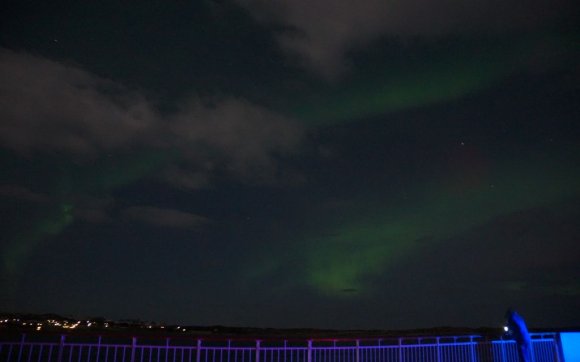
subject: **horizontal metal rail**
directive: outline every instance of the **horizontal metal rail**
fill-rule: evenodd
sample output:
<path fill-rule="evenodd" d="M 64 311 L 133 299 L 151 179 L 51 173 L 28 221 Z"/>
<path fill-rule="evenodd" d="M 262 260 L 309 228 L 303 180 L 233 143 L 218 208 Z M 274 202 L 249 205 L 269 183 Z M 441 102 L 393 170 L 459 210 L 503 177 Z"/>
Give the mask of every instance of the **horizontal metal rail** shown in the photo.
<path fill-rule="evenodd" d="M 94 337 L 84 341 L 75 340 L 75 336 L 62 336 L 56 341 L 36 341 L 23 335 L 19 341 L 0 341 L 0 361 L 13 362 L 182 362 L 424 362 L 518 362 L 516 342 L 509 340 L 491 340 L 478 336 L 461 336 L 415 337 L 376 339 L 307 340 L 301 341 L 265 341 L 261 340 L 247 341 L 226 340 L 220 341 L 205 341 L 201 339 L 166 338 L 161 343 L 144 338 L 140 339 L 134 337 L 123 341 L 107 340 L 101 337 Z M 533 362 L 564 362 L 560 359 L 557 333 L 532 334 Z"/>

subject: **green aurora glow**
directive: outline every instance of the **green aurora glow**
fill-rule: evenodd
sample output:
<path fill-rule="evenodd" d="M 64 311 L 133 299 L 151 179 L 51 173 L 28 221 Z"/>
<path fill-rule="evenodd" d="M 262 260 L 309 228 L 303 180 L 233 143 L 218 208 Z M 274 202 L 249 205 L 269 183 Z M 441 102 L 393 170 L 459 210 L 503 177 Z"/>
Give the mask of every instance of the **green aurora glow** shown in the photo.
<path fill-rule="evenodd" d="M 15 236 L 7 248 L 3 251 L 2 264 L 3 274 L 12 276 L 17 273 L 28 257 L 42 242 L 46 238 L 50 236 L 57 235 L 73 222 L 72 205 L 64 203 L 49 211 L 50 216 L 45 217 L 37 220 L 31 224 L 30 228 Z"/>
<path fill-rule="evenodd" d="M 39 206 L 43 210 L 42 215 L 26 221 L 27 225 L 22 228 L 24 231 L 12 236 L 10 241 L 3 247 L 1 265 L 4 275 L 15 277 L 25 265 L 28 258 L 37 248 L 41 247 L 43 241 L 52 236 L 62 233 L 75 219 L 74 215 L 75 199 L 80 195 L 90 195 L 94 197 L 106 197 L 115 189 L 132 183 L 151 175 L 165 164 L 169 158 L 176 157 L 177 153 L 152 150 L 140 152 L 135 156 L 122 155 L 108 156 L 83 164 L 72 162 L 58 162 L 55 166 L 52 181 L 48 181 L 48 194 L 58 205 L 54 206 L 54 202 Z"/>
<path fill-rule="evenodd" d="M 549 43 L 554 44 L 553 57 L 560 57 L 574 42 L 570 34 L 533 34 L 514 42 L 496 41 L 491 44 L 487 41 L 475 48 L 466 47 L 461 41 L 454 42 L 444 51 L 434 51 L 421 45 L 411 46 L 409 50 L 399 43 L 401 53 L 422 54 L 380 64 L 374 64 L 365 72 L 356 72 L 344 80 L 328 85 L 320 92 L 305 98 L 289 111 L 294 116 L 310 125 L 323 126 L 377 116 L 389 113 L 454 101 L 489 88 L 512 75 L 528 68 L 530 60 L 537 52 L 538 44 Z M 302 99 L 299 94 L 296 99 Z"/>
<path fill-rule="evenodd" d="M 545 206 L 580 195 L 580 176 L 569 160 L 558 164 L 543 165 L 543 172 L 537 172 L 538 165 L 520 166 L 515 172 L 513 163 L 498 167 L 479 184 L 466 189 L 457 187 L 457 180 L 450 176 L 439 182 L 432 182 L 426 189 L 424 185 L 416 185 L 413 194 L 418 195 L 413 199 L 403 199 L 374 210 L 368 210 L 362 215 L 350 215 L 351 221 L 343 224 L 327 219 L 319 229 L 303 235 L 289 244 L 294 245 L 290 253 L 299 253 L 292 259 L 305 261 L 297 272 L 298 284 L 307 286 L 324 295 L 350 297 L 373 292 L 372 279 L 385 273 L 412 255 L 414 251 L 425 243 L 435 243 L 460 234 L 473 227 L 484 224 L 494 218 L 528 208 Z M 248 277 L 258 278 L 275 271 L 280 265 L 271 265 L 261 270 L 255 269 Z M 373 204 L 363 196 L 363 200 L 354 200 L 355 204 Z M 562 169 L 568 170 L 566 178 L 562 176 Z M 274 259 L 262 256 L 266 260 Z M 348 215 L 348 210 L 342 210 Z"/>

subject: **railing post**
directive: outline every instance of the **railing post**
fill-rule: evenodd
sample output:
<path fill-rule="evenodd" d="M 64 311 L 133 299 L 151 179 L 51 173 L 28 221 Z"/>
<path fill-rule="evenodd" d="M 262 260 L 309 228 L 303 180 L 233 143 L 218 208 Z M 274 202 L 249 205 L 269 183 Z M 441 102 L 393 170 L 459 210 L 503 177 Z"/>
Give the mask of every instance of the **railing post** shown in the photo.
<path fill-rule="evenodd" d="M 476 362 L 475 349 L 475 343 L 473 339 L 475 337 L 471 336 L 470 337 L 470 358 L 471 362 Z"/>
<path fill-rule="evenodd" d="M 168 360 L 169 349 L 170 341 L 170 337 L 167 337 L 166 340 L 166 345 L 165 362 L 169 361 Z"/>
<path fill-rule="evenodd" d="M 440 341 L 440 337 L 436 337 L 437 351 L 437 362 L 441 362 L 441 350 Z"/>
<path fill-rule="evenodd" d="M 360 362 L 360 340 L 357 339 L 356 341 L 355 358 L 355 362 Z"/>
<path fill-rule="evenodd" d="M 399 357 L 398 361 L 401 362 L 403 362 L 403 357 L 402 344 L 402 340 L 400 337 L 398 340 Z"/>
<path fill-rule="evenodd" d="M 58 362 L 62 362 L 63 358 L 64 350 L 65 339 L 66 337 L 65 335 L 61 335 L 60 338 L 59 349 L 57 359 Z"/>
<path fill-rule="evenodd" d="M 133 362 L 134 362 L 135 358 L 135 353 L 137 341 L 137 339 L 136 337 L 132 337 L 132 344 L 130 361 Z"/>
<path fill-rule="evenodd" d="M 557 362 L 559 362 L 563 361 L 563 353 L 561 339 L 560 333 L 558 333 L 553 335 L 553 344 L 554 352 L 556 356 L 557 360 Z"/>
<path fill-rule="evenodd" d="M 196 357 L 196 362 L 200 362 L 201 360 L 201 352 L 202 340 L 200 339 L 197 340 Z"/>
<path fill-rule="evenodd" d="M 24 332 L 21 336 L 20 346 L 18 354 L 18 358 L 17 361 L 20 362 L 24 347 L 25 343 L 26 335 Z"/>
<path fill-rule="evenodd" d="M 100 336 L 98 337 L 97 354 L 96 361 L 100 361 L 99 360 L 101 345 L 101 341 L 102 337 Z"/>
<path fill-rule="evenodd" d="M 256 349 L 255 362 L 259 362 L 260 360 L 260 346 L 261 342 L 260 340 L 256 340 Z"/>
<path fill-rule="evenodd" d="M 502 362 L 506 362 L 506 358 L 505 345 L 505 339 L 504 341 L 502 337 L 501 344 L 501 350 L 502 358 Z"/>
<path fill-rule="evenodd" d="M 307 345 L 307 362 L 312 362 L 312 340 L 308 340 Z"/>

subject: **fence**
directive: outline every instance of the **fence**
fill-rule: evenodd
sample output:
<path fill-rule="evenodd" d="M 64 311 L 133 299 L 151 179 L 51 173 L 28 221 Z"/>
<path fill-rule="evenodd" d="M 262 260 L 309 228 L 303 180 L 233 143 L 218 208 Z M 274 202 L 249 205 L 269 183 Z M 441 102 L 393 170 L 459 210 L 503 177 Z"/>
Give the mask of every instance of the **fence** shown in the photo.
<path fill-rule="evenodd" d="M 0 341 L 0 361 L 15 362 L 146 362 L 401 362 L 518 362 L 517 349 L 515 341 L 498 339 L 492 340 L 479 336 L 462 336 L 416 337 L 373 339 L 309 340 L 294 341 L 282 340 L 254 340 L 250 341 L 230 340 L 211 340 L 172 338 L 157 340 L 142 338 L 127 338 L 123 340 L 101 337 L 88 337 L 62 336 L 57 340 L 46 342 L 22 335 L 20 341 Z M 560 356 L 557 334 L 551 333 L 532 334 L 533 362 L 564 362 Z"/>

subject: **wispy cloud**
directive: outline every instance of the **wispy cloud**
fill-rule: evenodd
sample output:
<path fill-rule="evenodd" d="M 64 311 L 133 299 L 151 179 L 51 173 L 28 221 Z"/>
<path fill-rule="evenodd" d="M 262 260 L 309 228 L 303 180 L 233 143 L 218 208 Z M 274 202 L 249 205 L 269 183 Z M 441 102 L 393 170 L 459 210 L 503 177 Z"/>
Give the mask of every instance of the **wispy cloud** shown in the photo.
<path fill-rule="evenodd" d="M 35 152 L 58 151 L 71 154 L 78 158 L 91 158 L 102 154 L 142 147 L 178 151 L 180 162 L 164 165 L 163 175 L 171 182 L 186 187 L 197 187 L 205 184 L 213 172 L 219 171 L 235 177 L 253 180 L 266 180 L 276 173 L 276 155 L 295 151 L 300 143 L 302 132 L 296 123 L 284 116 L 244 100 L 227 98 L 214 100 L 188 99 L 176 104 L 178 111 L 170 113 L 160 112 L 153 102 L 137 91 L 131 90 L 116 82 L 99 77 L 78 67 L 23 53 L 0 49 L 0 78 L 4 79 L 0 86 L 0 145 L 20 153 L 30 154 Z"/>
<path fill-rule="evenodd" d="M 44 194 L 38 193 L 31 190 L 23 186 L 10 184 L 2 184 L 0 187 L 0 196 L 6 197 L 33 202 L 46 202 L 50 200 L 50 197 Z"/>
<path fill-rule="evenodd" d="M 38 150 L 54 149 L 86 154 L 96 153 L 100 150 L 122 147 L 142 139 L 157 124 L 157 116 L 145 99 L 138 94 L 130 92 L 114 82 L 95 76 L 78 68 L 31 55 L 4 50 L 0 51 L 0 74 L 3 80 L 0 86 L 1 117 L 0 140 L 4 146 L 23 152 Z"/>
<path fill-rule="evenodd" d="M 334 77 L 344 69 L 344 54 L 382 36 L 402 38 L 417 37 L 435 37 L 448 35 L 483 34 L 495 34 L 533 29 L 566 14 L 565 10 L 573 7 L 573 2 L 568 0 L 540 0 L 523 3 L 515 0 L 441 1 L 411 0 L 404 1 L 362 0 L 346 0 L 342 1 L 328 0 L 317 1 L 295 0 L 268 1 L 264 0 L 237 0 L 258 19 L 265 22 L 276 22 L 284 25 L 289 29 L 279 34 L 279 44 L 287 51 L 301 55 L 307 66 L 328 77 Z"/>
<path fill-rule="evenodd" d="M 196 229 L 208 223 L 209 219 L 203 216 L 195 214 L 172 209 L 167 209 L 148 206 L 135 206 L 124 209 L 121 213 L 124 218 L 162 227 L 189 229 Z"/>

